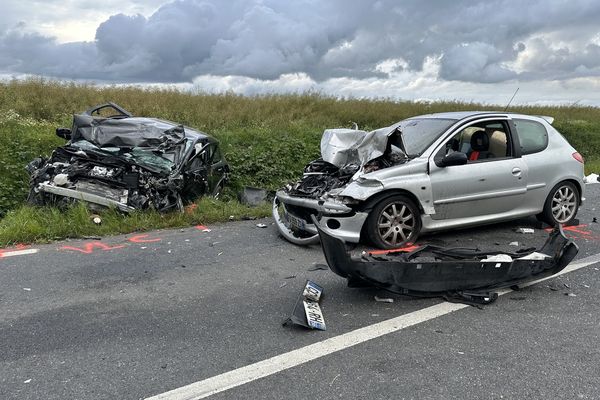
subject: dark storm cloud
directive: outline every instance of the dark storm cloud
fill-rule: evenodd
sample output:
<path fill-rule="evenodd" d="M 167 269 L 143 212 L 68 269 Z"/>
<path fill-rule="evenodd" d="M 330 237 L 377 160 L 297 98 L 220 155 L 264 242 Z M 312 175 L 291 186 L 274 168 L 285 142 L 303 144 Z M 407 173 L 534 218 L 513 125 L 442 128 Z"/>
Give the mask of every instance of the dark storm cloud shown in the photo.
<path fill-rule="evenodd" d="M 375 67 L 384 60 L 401 59 L 402 68 L 419 72 L 428 56 L 439 60 L 439 76 L 446 80 L 494 83 L 514 79 L 560 79 L 600 75 L 600 34 L 597 22 L 600 18 L 600 2 L 587 0 L 525 2 L 510 0 L 482 1 L 459 0 L 455 1 L 341 1 L 298 0 L 291 2 L 272 0 L 177 0 L 164 5 L 149 17 L 118 14 L 112 16 L 97 27 L 95 41 L 63 44 L 39 34 L 29 33 L 17 26 L 4 28 L 0 36 L 0 70 L 62 77 L 124 81 L 149 81 L 172 82 L 190 81 L 197 75 L 238 75 L 262 79 L 277 79 L 281 74 L 303 72 L 317 80 L 339 77 L 363 78 L 386 74 Z M 563 33 L 564 43 L 551 43 Z M 518 69 L 512 64 L 518 60 Z"/>

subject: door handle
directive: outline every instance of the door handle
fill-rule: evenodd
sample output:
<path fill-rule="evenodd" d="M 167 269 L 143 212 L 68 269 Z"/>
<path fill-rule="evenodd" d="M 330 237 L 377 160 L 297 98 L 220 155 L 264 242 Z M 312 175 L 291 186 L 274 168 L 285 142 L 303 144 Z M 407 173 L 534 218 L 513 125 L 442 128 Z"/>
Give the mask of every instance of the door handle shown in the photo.
<path fill-rule="evenodd" d="M 512 174 L 517 177 L 521 175 L 521 171 L 522 172 L 520 168 L 516 167 L 512 169 Z"/>

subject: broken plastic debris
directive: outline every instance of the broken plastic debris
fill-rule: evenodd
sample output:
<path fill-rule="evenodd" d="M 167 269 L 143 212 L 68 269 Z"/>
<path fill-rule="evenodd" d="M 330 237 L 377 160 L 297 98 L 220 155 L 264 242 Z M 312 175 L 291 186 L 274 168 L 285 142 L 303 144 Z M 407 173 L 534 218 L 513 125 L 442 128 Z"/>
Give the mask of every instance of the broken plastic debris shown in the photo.
<path fill-rule="evenodd" d="M 31 288 L 29 288 L 25 287 L 25 288 L 22 289 L 26 291 L 31 291 Z"/>
<path fill-rule="evenodd" d="M 527 234 L 531 234 L 535 233 L 535 230 L 531 228 L 519 228 L 515 230 L 517 231 L 515 232 L 520 233 Z"/>
<path fill-rule="evenodd" d="M 573 293 L 565 293 L 566 296 L 571 297 L 576 297 L 577 295 Z"/>
<path fill-rule="evenodd" d="M 205 233 L 211 232 L 211 229 L 210 229 L 203 225 L 198 225 L 195 227 L 197 230 L 201 230 L 203 232 L 207 232 Z"/>
<path fill-rule="evenodd" d="M 375 301 L 379 302 L 388 303 L 393 303 L 394 301 L 394 299 L 390 298 L 382 298 L 375 295 L 374 297 Z"/>
<path fill-rule="evenodd" d="M 26 384 L 31 382 L 33 380 L 31 378 L 26 380 L 22 383 L 25 383 Z"/>
<path fill-rule="evenodd" d="M 282 282 L 284 283 L 280 284 L 279 288 L 282 288 L 286 286 L 287 284 L 287 282 Z"/>
<path fill-rule="evenodd" d="M 498 255 L 489 256 L 488 254 L 487 258 L 483 259 L 482 262 L 511 262 L 513 261 L 512 257 L 506 254 L 496 254 Z"/>
<path fill-rule="evenodd" d="M 515 241 L 514 242 L 510 242 L 509 245 L 512 246 L 519 246 L 519 242 Z"/>
<path fill-rule="evenodd" d="M 346 279 L 349 287 L 359 288 L 374 287 L 403 295 L 423 297 L 441 297 L 449 301 L 477 305 L 491 304 L 499 295 L 492 291 L 555 275 L 561 271 L 574 259 L 578 252 L 578 247 L 572 240 L 566 237 L 560 225 L 551 231 L 544 245 L 537 251 L 542 254 L 548 254 L 553 256 L 539 260 L 521 260 L 516 257 L 524 257 L 534 252 L 534 248 L 513 253 L 505 252 L 504 256 L 509 255 L 513 261 L 482 262 L 490 256 L 498 255 L 497 251 L 487 251 L 465 248 L 448 248 L 432 245 L 422 246 L 415 250 L 394 254 L 358 257 L 349 252 L 343 239 L 335 236 L 335 232 L 320 224 L 314 217 L 313 222 L 318 230 L 324 255 L 331 271 Z"/>
<path fill-rule="evenodd" d="M 255 225 L 259 228 L 266 228 L 267 226 L 266 224 L 260 223 Z"/>
<path fill-rule="evenodd" d="M 230 215 L 229 218 L 230 222 L 231 221 L 235 220 L 235 216 L 234 215 Z"/>
<path fill-rule="evenodd" d="M 599 175 L 594 173 L 592 173 L 587 176 L 584 177 L 583 182 L 587 184 L 591 184 L 598 183 L 599 181 Z"/>
<path fill-rule="evenodd" d="M 307 271 L 328 270 L 330 268 L 326 265 L 322 264 L 315 264 L 315 265 L 307 269 Z"/>
<path fill-rule="evenodd" d="M 534 252 L 524 257 L 520 257 L 519 260 L 544 260 L 548 258 L 552 258 L 550 256 L 539 252 Z"/>
<path fill-rule="evenodd" d="M 94 224 L 99 225 L 102 223 L 102 220 L 100 216 L 96 214 L 89 215 L 92 220 Z"/>

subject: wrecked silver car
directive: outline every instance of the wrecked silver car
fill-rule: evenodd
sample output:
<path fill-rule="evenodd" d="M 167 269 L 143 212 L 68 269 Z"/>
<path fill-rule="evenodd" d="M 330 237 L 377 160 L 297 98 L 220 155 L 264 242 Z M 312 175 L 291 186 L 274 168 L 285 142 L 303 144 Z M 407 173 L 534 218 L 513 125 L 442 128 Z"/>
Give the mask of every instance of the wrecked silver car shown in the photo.
<path fill-rule="evenodd" d="M 57 128 L 56 135 L 68 140 L 66 145 L 55 149 L 49 159 L 37 158 L 28 164 L 27 169 L 30 174 L 30 190 L 28 201 L 34 204 L 68 205 L 76 201 L 83 201 L 94 207 L 113 207 L 126 213 L 138 209 L 153 209 L 163 212 L 174 210 L 182 211 L 185 204 L 205 195 L 219 196 L 228 179 L 229 168 L 219 149 L 218 142 L 206 134 L 185 126 L 154 118 L 135 117 L 115 103 L 107 103 L 92 108 L 78 115 L 74 115 L 72 128 Z"/>
<path fill-rule="evenodd" d="M 568 223 L 573 220 L 584 197 L 584 166 L 582 157 L 551 124 L 552 118 L 509 113 L 477 112 L 453 112 L 412 117 L 388 127 L 369 132 L 350 129 L 331 129 L 324 132 L 321 144 L 321 158 L 306 166 L 302 179 L 277 191 L 273 206 L 273 215 L 280 233 L 288 240 L 297 244 L 309 244 L 318 242 L 317 230 L 310 218 L 317 215 L 321 224 L 333 230 L 337 236 L 354 244 L 365 238 L 381 249 L 396 248 L 415 241 L 420 233 L 485 224 L 533 215 L 552 225 Z"/>
<path fill-rule="evenodd" d="M 319 233 L 322 248 L 328 265 L 334 273 L 347 279 L 349 287 L 375 287 L 403 295 L 419 297 L 442 297 L 449 301 L 477 304 L 489 304 L 497 298 L 495 290 L 516 286 L 539 279 L 551 276 L 561 271 L 574 259 L 578 252 L 578 246 L 570 239 L 566 237 L 560 224 L 553 230 L 544 244 L 540 249 L 530 248 L 511 253 L 495 250 L 488 251 L 466 248 L 447 248 L 431 245 L 414 246 L 396 251 L 364 253 L 359 256 L 352 256 L 347 250 L 344 241 L 336 236 L 333 230 L 315 223 Z"/>

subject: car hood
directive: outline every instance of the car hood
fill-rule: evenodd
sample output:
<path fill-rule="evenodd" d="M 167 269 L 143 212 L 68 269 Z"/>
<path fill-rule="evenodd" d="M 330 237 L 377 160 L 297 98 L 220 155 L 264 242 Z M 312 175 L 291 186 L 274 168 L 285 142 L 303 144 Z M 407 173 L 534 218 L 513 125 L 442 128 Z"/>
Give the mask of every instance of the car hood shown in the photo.
<path fill-rule="evenodd" d="M 341 168 L 341 167 L 352 164 L 362 166 L 370 161 L 383 155 L 388 145 L 389 138 L 395 131 L 399 123 L 388 127 L 382 128 L 369 132 L 361 130 L 345 129 L 326 129 L 322 137 L 320 146 L 322 159 L 327 162 Z"/>

